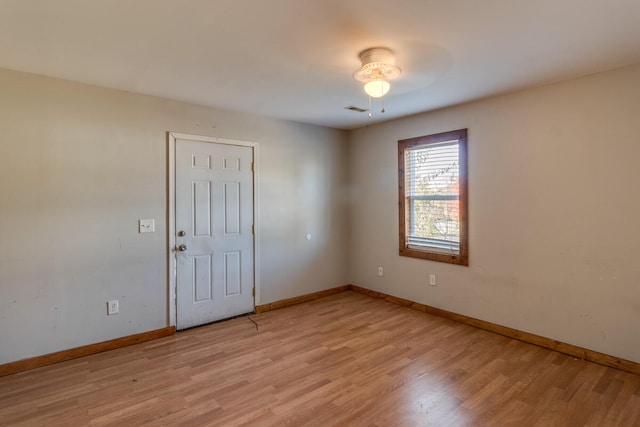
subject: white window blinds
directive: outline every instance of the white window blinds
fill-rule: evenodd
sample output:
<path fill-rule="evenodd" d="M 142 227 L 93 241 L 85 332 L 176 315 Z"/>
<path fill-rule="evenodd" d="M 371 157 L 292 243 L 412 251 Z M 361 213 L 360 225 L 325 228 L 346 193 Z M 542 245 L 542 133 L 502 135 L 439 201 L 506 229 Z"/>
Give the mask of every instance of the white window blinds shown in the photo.
<path fill-rule="evenodd" d="M 421 145 L 408 149 L 405 156 L 405 188 L 407 223 L 407 244 L 409 248 L 426 249 L 437 252 L 456 254 L 460 253 L 459 178 L 459 147 L 458 140 L 454 140 L 425 145 Z"/>

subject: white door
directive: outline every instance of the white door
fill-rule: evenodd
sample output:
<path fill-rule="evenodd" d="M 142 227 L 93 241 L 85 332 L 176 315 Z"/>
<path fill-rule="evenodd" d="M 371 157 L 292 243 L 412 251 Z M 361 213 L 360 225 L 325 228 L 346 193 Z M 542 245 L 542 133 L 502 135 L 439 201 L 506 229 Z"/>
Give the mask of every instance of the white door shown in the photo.
<path fill-rule="evenodd" d="M 196 141 L 185 139 L 176 139 L 175 167 L 176 293 L 176 314 L 177 328 L 182 329 L 215 321 L 254 311 L 254 296 L 253 193 L 253 147 Z"/>

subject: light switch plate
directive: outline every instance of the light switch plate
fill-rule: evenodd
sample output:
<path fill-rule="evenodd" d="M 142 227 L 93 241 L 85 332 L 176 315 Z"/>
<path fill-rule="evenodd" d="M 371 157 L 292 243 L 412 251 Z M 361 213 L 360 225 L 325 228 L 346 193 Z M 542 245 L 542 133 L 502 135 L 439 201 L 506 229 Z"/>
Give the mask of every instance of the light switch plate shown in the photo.
<path fill-rule="evenodd" d="M 139 233 L 148 233 L 155 232 L 155 220 L 153 219 L 140 219 L 139 222 Z"/>

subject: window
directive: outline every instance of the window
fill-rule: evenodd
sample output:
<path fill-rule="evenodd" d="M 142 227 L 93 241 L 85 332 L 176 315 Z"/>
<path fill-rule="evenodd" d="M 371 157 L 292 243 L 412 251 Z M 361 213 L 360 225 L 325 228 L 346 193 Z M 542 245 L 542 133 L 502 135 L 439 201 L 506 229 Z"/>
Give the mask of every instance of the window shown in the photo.
<path fill-rule="evenodd" d="M 467 161 L 467 128 L 454 131 L 424 136 L 398 141 L 399 195 L 399 255 L 468 266 Z"/>

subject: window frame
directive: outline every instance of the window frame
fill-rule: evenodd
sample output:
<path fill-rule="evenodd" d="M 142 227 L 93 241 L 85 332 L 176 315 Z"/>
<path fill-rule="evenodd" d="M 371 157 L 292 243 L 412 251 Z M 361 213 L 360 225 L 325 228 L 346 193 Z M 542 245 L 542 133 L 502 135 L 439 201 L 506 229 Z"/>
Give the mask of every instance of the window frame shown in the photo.
<path fill-rule="evenodd" d="M 467 138 L 468 128 L 406 139 L 398 141 L 398 168 L 399 190 L 399 255 L 402 256 L 423 259 L 465 266 L 469 266 L 469 259 L 468 236 L 469 232 L 468 223 L 468 165 Z M 455 140 L 458 140 L 459 158 L 458 166 L 459 186 L 459 228 L 460 232 L 459 253 L 455 254 L 440 252 L 424 248 L 409 247 L 408 241 L 409 239 L 407 227 L 408 204 L 405 192 L 405 155 L 407 150 L 422 146 L 427 146 Z"/>

